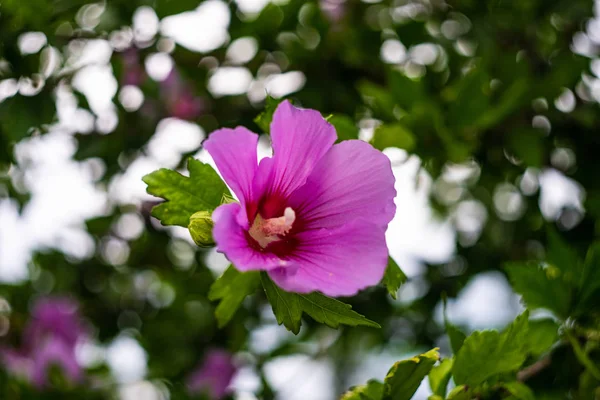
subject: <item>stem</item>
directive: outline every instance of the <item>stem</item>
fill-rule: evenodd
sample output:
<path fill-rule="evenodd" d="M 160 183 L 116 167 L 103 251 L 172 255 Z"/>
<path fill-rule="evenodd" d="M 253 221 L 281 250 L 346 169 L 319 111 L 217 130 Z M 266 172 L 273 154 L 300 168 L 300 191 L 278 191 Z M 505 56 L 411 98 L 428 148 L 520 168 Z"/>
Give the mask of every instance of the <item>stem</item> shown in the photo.
<path fill-rule="evenodd" d="M 588 356 L 581 346 L 579 342 L 575 336 L 571 332 L 567 330 L 566 335 L 572 346 L 576 356 L 581 364 L 597 379 L 600 380 L 600 370 Z"/>

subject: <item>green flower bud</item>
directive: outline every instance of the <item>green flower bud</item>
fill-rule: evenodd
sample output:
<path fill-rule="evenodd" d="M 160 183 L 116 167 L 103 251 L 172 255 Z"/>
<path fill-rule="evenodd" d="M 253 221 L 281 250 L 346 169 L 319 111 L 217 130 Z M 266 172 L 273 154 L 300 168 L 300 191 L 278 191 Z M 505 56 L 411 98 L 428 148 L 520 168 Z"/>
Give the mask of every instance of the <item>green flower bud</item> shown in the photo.
<path fill-rule="evenodd" d="M 207 247 L 211 247 L 215 245 L 212 235 L 212 230 L 214 225 L 211 217 L 211 213 L 206 211 L 199 211 L 191 216 L 188 228 L 195 243 L 200 247 L 206 248 Z"/>

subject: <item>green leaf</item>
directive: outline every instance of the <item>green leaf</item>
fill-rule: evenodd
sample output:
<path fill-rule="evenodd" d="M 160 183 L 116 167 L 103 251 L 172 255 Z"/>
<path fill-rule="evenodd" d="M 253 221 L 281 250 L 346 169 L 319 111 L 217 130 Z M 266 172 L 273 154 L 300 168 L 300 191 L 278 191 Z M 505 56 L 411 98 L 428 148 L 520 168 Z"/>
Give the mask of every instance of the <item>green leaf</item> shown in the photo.
<path fill-rule="evenodd" d="M 388 74 L 388 81 L 389 89 L 392 93 L 395 101 L 399 106 L 407 110 L 413 107 L 417 104 L 426 100 L 425 86 L 422 80 L 414 80 L 408 77 L 398 70 L 390 70 Z"/>
<path fill-rule="evenodd" d="M 469 388 L 465 385 L 459 385 L 451 390 L 446 399 L 447 400 L 471 400 L 471 396 Z"/>
<path fill-rule="evenodd" d="M 212 230 L 214 225 L 211 217 L 211 213 L 204 211 L 200 211 L 193 214 L 190 218 L 190 222 L 188 228 L 193 239 L 196 244 L 200 247 L 211 247 L 215 245 L 212 235 Z"/>
<path fill-rule="evenodd" d="M 211 212 L 220 205 L 224 195 L 230 195 L 229 190 L 216 172 L 212 167 L 197 160 L 190 158 L 188 162 L 189 177 L 184 176 L 175 171 L 167 169 L 161 169 L 153 172 L 143 177 L 143 181 L 148 185 L 147 192 L 152 195 L 167 200 L 152 209 L 152 215 L 160 220 L 163 225 L 176 225 L 188 227 L 190 218 L 194 213 L 201 211 Z"/>
<path fill-rule="evenodd" d="M 592 310 L 597 310 L 597 307 L 600 302 L 600 243 L 594 243 L 589 249 L 586 257 L 582 274 L 578 298 L 577 311 L 583 314 Z"/>
<path fill-rule="evenodd" d="M 515 381 L 513 382 L 504 383 L 503 385 L 516 399 L 523 400 L 535 400 L 535 396 L 529 387 L 524 384 L 520 382 Z"/>
<path fill-rule="evenodd" d="M 456 326 L 449 321 L 446 314 L 447 300 L 444 294 L 443 301 L 443 310 L 444 320 L 446 332 L 447 332 L 452 350 L 455 355 L 458 353 L 463 344 L 467 336 Z"/>
<path fill-rule="evenodd" d="M 273 308 L 273 311 L 279 324 L 283 323 L 286 328 L 296 334 L 298 333 L 301 323 L 302 312 L 306 313 L 316 321 L 327 325 L 333 328 L 337 328 L 342 324 L 352 326 L 366 326 L 380 328 L 380 325 L 375 322 L 368 319 L 352 310 L 350 305 L 316 292 L 304 294 L 285 292 L 271 281 L 267 274 L 263 272 L 261 278 L 267 297 Z"/>
<path fill-rule="evenodd" d="M 508 264 L 505 268 L 515 291 L 521 295 L 527 307 L 531 309 L 544 308 L 552 311 L 558 316 L 564 319 L 568 317 L 571 307 L 571 290 L 569 286 L 561 277 L 561 272 L 555 267 L 550 265 L 544 266 L 537 263 L 528 262 L 530 263 L 514 263 Z"/>
<path fill-rule="evenodd" d="M 274 112 L 280 103 L 286 99 L 276 99 L 268 95 L 265 102 L 265 107 L 264 111 L 259 114 L 254 120 L 256 124 L 261 130 L 262 132 L 266 133 L 270 133 L 270 125 L 272 121 Z"/>
<path fill-rule="evenodd" d="M 263 272 L 261 274 L 261 281 L 268 300 L 271 305 L 278 324 L 282 324 L 289 330 L 295 334 L 298 334 L 300 329 L 301 324 L 302 310 L 299 297 L 293 293 L 286 292 L 281 289 L 268 277 L 267 273 Z"/>
<path fill-rule="evenodd" d="M 388 292 L 393 299 L 396 299 L 398 290 L 402 284 L 406 282 L 407 278 L 404 273 L 397 264 L 391 257 L 388 257 L 388 263 L 382 282 L 388 291 Z"/>
<path fill-rule="evenodd" d="M 352 306 L 348 304 L 339 301 L 333 298 L 328 297 L 318 292 L 314 292 L 307 294 L 298 294 L 303 311 L 312 317 L 316 321 L 327 325 L 332 328 L 337 328 L 341 325 L 357 326 L 361 325 L 376 328 L 382 328 L 379 324 L 366 318 L 362 315 L 352 310 Z"/>
<path fill-rule="evenodd" d="M 340 400 L 381 400 L 383 395 L 384 388 L 384 384 L 376 380 L 369 380 L 366 385 L 362 385 L 358 386 L 352 388 L 342 396 Z"/>
<path fill-rule="evenodd" d="M 527 346 L 528 350 L 532 355 L 537 356 L 547 352 L 557 341 L 560 337 L 558 332 L 559 326 L 554 320 L 547 318 L 548 319 L 529 320 L 529 327 L 527 337 Z"/>
<path fill-rule="evenodd" d="M 343 115 L 334 115 L 327 120 L 335 127 L 338 137 L 337 142 L 345 140 L 358 139 L 359 134 L 359 130 L 356 124 L 350 117 Z"/>
<path fill-rule="evenodd" d="M 457 384 L 464 384 L 470 387 L 478 386 L 492 376 L 517 370 L 523 363 L 527 357 L 528 311 L 520 315 L 501 333 L 494 331 L 477 331 L 466 338 L 454 361 L 453 372 L 454 379 Z"/>
<path fill-rule="evenodd" d="M 375 130 L 371 143 L 376 149 L 381 150 L 390 147 L 396 147 L 410 151 L 414 149 L 415 145 L 415 138 L 413 133 L 400 123 L 394 123 L 392 124 L 386 124 L 378 126 Z"/>
<path fill-rule="evenodd" d="M 579 285 L 582 275 L 584 266 L 576 250 L 575 250 L 568 245 L 553 228 L 548 228 L 547 233 L 548 244 L 547 249 L 547 261 L 561 271 L 565 280 L 572 282 L 574 286 Z"/>
<path fill-rule="evenodd" d="M 409 400 L 417 390 L 422 381 L 429 373 L 435 364 L 439 359 L 439 354 L 436 348 L 412 358 L 395 363 L 389 371 L 384 381 L 385 386 L 383 400 Z"/>
<path fill-rule="evenodd" d="M 453 364 L 453 358 L 446 358 L 440 362 L 440 364 L 434 367 L 429 374 L 429 384 L 431 389 L 433 393 L 440 396 L 444 398 L 446 394 L 448 384 L 451 377 L 451 373 Z"/>
<path fill-rule="evenodd" d="M 247 272 L 243 273 L 234 268 L 236 267 L 230 266 L 221 277 L 212 284 L 207 297 L 212 301 L 221 300 L 215 311 L 216 316 L 219 328 L 225 326 L 231 319 L 246 297 L 247 296 L 254 293 L 259 285 L 260 281 L 260 274 L 255 271 Z"/>

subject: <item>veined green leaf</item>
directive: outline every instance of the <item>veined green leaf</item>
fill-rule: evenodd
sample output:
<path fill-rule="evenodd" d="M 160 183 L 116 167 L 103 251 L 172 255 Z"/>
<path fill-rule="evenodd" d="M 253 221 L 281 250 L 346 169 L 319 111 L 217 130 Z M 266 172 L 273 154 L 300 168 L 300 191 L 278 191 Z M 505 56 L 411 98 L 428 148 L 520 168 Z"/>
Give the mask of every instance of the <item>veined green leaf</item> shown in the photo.
<path fill-rule="evenodd" d="M 384 391 L 383 400 L 409 400 L 417 390 L 422 381 L 429 373 L 435 364 L 439 359 L 438 349 L 433 349 L 425 353 L 396 363 L 389 371 L 384 381 L 385 386 Z"/>
<path fill-rule="evenodd" d="M 161 169 L 153 172 L 143 177 L 143 181 L 148 185 L 147 192 L 152 195 L 167 200 L 152 209 L 152 215 L 161 221 L 162 225 L 178 225 L 188 228 L 190 218 L 193 214 L 199 211 L 211 212 L 221 204 L 221 200 L 225 194 L 230 195 L 228 188 L 212 167 L 197 160 L 190 158 L 188 162 L 189 177 L 186 177 L 175 171 L 167 169 Z"/>
<path fill-rule="evenodd" d="M 323 323 L 333 328 L 337 328 L 341 325 L 357 326 L 359 325 L 380 328 L 379 324 L 366 318 L 362 315 L 352 310 L 350 305 L 316 292 L 305 294 L 292 293 L 284 291 L 273 283 L 266 273 L 262 272 L 261 278 L 267 297 L 273 308 L 273 311 L 279 324 L 283 323 L 286 328 L 296 334 L 298 333 L 301 323 L 301 317 L 303 312 L 307 314 L 318 322 Z"/>
<path fill-rule="evenodd" d="M 404 273 L 397 264 L 391 257 L 388 257 L 388 263 L 382 282 L 388 291 L 388 292 L 393 299 L 396 299 L 398 290 L 402 284 L 406 282 L 407 278 Z"/>
<path fill-rule="evenodd" d="M 376 380 L 369 380 L 366 385 L 362 385 L 358 386 L 352 388 L 342 396 L 340 400 L 381 400 L 383 395 L 384 388 L 384 384 Z"/>
<path fill-rule="evenodd" d="M 253 271 L 242 273 L 230 265 L 223 275 L 213 283 L 208 294 L 208 297 L 210 301 L 221 300 L 215 311 L 219 328 L 225 326 L 231 319 L 242 303 L 246 296 L 254 293 L 259 285 L 260 281 L 260 273 Z"/>
<path fill-rule="evenodd" d="M 454 361 L 453 372 L 454 379 L 457 384 L 464 384 L 470 387 L 478 386 L 492 376 L 517 370 L 527 358 L 528 310 L 519 316 L 501 334 L 497 331 L 477 331 L 466 338 Z"/>
<path fill-rule="evenodd" d="M 451 377 L 451 372 L 453 364 L 453 358 L 446 358 L 440 362 L 440 364 L 436 366 L 430 371 L 429 376 L 429 381 L 430 387 L 433 393 L 440 396 L 444 398 L 446 394 L 448 384 Z"/>

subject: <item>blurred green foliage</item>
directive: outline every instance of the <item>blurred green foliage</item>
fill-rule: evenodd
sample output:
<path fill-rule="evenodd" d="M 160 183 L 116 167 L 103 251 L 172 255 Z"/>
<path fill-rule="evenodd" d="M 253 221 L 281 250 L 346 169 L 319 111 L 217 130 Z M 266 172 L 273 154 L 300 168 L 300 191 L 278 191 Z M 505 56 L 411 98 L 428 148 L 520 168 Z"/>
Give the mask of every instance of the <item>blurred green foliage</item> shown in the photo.
<path fill-rule="evenodd" d="M 1 347 L 19 345 L 32 299 L 47 294 L 69 294 L 78 300 L 100 346 L 122 335 L 134 336 L 148 353 L 148 380 L 165 386 L 173 399 L 188 397 L 183 381 L 209 348 L 220 347 L 244 354 L 261 379 L 255 396 L 262 399 L 276 398 L 262 367 L 275 357 L 301 353 L 332 358 L 336 374 L 335 393 L 346 399 L 408 399 L 428 373 L 433 399 L 596 399 L 600 394 L 600 250 L 596 242 L 600 233 L 599 135 L 600 125 L 597 84 L 589 65 L 598 53 L 598 43 L 589 40 L 589 54 L 575 51 L 594 15 L 593 2 L 580 0 L 321 1 L 290 0 L 281 4 L 267 4 L 258 15 L 246 15 L 231 1 L 230 40 L 253 36 L 260 50 L 244 65 L 254 77 L 264 73 L 267 63 L 281 71 L 301 71 L 307 80 L 300 90 L 289 95 L 294 103 L 321 111 L 336 128 L 340 140 L 363 138 L 380 150 L 394 146 L 420 158 L 421 168 L 433 177 L 431 204 L 438 216 L 454 218 L 461 203 L 477 202 L 488 216 L 474 238 L 458 230 L 456 257 L 444 265 L 429 265 L 423 277 L 428 291 L 407 302 L 395 297 L 406 277 L 391 265 L 383 285 L 368 289 L 343 303 L 325 298 L 334 310 L 342 309 L 356 326 L 340 326 L 334 342 L 314 352 L 309 344 L 320 343 L 327 327 L 347 323 L 311 311 L 299 295 L 289 294 L 291 307 L 273 301 L 277 287 L 261 291 L 259 274 L 241 274 L 230 267 L 218 281 L 206 264 L 207 252 L 171 235 L 153 219 L 187 228 L 193 213 L 214 209 L 230 195 L 214 171 L 183 153 L 178 168 L 189 167 L 189 178 L 164 168 L 145 177 L 149 193 L 169 200 L 151 210 L 156 203 L 113 206 L 108 214 L 86 221 L 86 228 L 98 248 L 112 238 L 126 243 L 130 251 L 125 262 L 112 264 L 98 249 L 88 260 L 77 260 L 56 250 L 39 250 L 33 257 L 27 282 L 0 285 L 0 296 L 10 304 L 10 330 L 0 330 Z M 200 1 L 145 0 L 96 3 L 74 0 L 5 0 L 0 3 L 0 84 L 7 83 L 0 92 L 0 201 L 11 199 L 25 207 L 31 196 L 20 180 L 28 164 L 15 156 L 15 146 L 51 131 L 57 122 L 57 90 L 72 90 L 81 109 L 92 110 L 85 96 L 73 87 L 73 77 L 82 67 L 68 63 L 74 51 L 92 40 L 115 41 L 118 35 L 131 35 L 132 16 L 140 6 L 151 6 L 160 18 L 195 9 Z M 101 159 L 105 169 L 97 184 L 105 188 L 137 158 L 144 154 L 159 121 L 171 115 L 159 82 L 139 76 L 145 104 L 133 113 L 114 99 L 119 124 L 108 134 L 97 129 L 74 133 L 77 160 Z M 227 66 L 226 44 L 203 54 L 175 45 L 170 54 L 186 88 L 205 102 L 202 112 L 189 119 L 207 132 L 223 126 L 241 125 L 266 134 L 278 98 L 253 101 L 246 95 L 215 96 L 206 85 L 215 65 Z M 483 271 L 502 271 L 532 313 L 539 309 L 551 314 L 529 320 L 526 312 L 503 331 L 462 332 L 466 329 L 435 318 L 443 296 L 453 298 Z M 0 369 L 0 399 L 115 398 L 119 389 L 103 363 L 87 370 L 100 384 L 72 388 L 56 384 L 42 393 Z M 549 217 L 540 210 L 539 176 L 552 168 L 579 183 L 586 190 L 583 208 L 568 206 Z M 383 382 L 373 381 L 348 391 L 350 372 L 363 362 L 363 349 L 417 353 L 440 345 L 442 358 L 431 352 L 397 363 Z M 257 328 L 277 321 L 293 333 L 263 354 L 248 354 L 250 334 Z M 114 226 L 124 214 L 141 215 L 144 231 L 136 238 L 120 238 Z M 160 34 L 139 44 L 129 39 L 142 68 L 147 57 L 164 49 Z M 109 61 L 120 87 L 132 66 L 126 62 L 127 49 L 116 48 Z M 47 42 L 34 54 L 22 54 L 18 39 L 26 32 L 43 32 Z M 447 170 L 459 164 L 473 172 L 461 182 L 447 178 Z M 498 194 L 501 187 L 518 196 L 520 205 L 515 212 Z M 58 67 L 49 68 L 48 56 L 56 50 Z M 202 196 L 179 196 L 181 188 Z M 561 163 L 557 153 L 574 154 Z M 20 89 L 5 95 L 9 83 Z M 262 312 L 271 303 L 275 316 Z M 386 55 L 386 43 L 397 50 Z M 457 387 L 447 386 L 451 376 Z"/>

